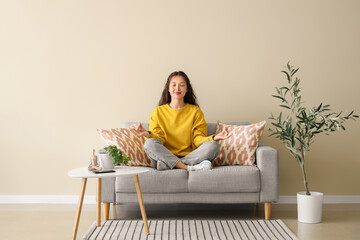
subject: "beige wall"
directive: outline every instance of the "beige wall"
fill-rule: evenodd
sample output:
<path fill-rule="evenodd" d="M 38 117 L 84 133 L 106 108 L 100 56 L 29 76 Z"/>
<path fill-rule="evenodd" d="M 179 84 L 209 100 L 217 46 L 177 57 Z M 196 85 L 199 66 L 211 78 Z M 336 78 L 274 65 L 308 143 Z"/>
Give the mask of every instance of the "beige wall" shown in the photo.
<path fill-rule="evenodd" d="M 69 169 L 88 165 L 92 148 L 101 148 L 104 144 L 96 132 L 97 128 L 119 127 L 126 120 L 147 121 L 158 100 L 167 76 L 174 70 L 184 70 L 189 76 L 208 122 L 243 120 L 257 122 L 268 118 L 270 112 L 279 112 L 278 102 L 271 97 L 275 87 L 285 83 L 284 76 L 280 72 L 288 60 L 300 69 L 299 75 L 304 99 L 307 106 L 317 105 L 322 102 L 331 104 L 334 110 L 360 111 L 359 83 L 360 47 L 360 2 L 355 0 L 337 1 L 135 1 L 1 1 L 0 8 L 0 142 L 1 154 L 0 195 L 69 195 L 78 194 L 80 182 L 66 176 Z M 347 131 L 318 137 L 308 156 L 307 169 L 311 189 L 334 195 L 360 195 L 359 153 L 360 121 L 347 123 Z M 262 141 L 280 150 L 280 195 L 293 195 L 303 189 L 300 169 L 281 144 L 266 131 Z M 86 193 L 95 194 L 95 190 L 91 189 Z M 90 182 L 90 188 L 95 188 L 95 183 Z"/>

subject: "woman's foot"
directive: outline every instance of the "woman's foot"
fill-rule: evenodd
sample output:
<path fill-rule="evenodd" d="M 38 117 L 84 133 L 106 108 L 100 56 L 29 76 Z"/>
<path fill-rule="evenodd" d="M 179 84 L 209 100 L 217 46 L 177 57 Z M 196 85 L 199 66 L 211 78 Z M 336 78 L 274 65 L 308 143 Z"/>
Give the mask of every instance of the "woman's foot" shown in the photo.
<path fill-rule="evenodd" d="M 210 161 L 206 160 L 205 160 L 200 163 L 193 166 L 188 166 L 188 171 L 194 171 L 211 170 L 212 168 L 212 163 Z"/>
<path fill-rule="evenodd" d="M 160 161 L 157 161 L 157 170 L 162 171 L 162 170 L 166 170 L 170 169 L 166 164 Z"/>

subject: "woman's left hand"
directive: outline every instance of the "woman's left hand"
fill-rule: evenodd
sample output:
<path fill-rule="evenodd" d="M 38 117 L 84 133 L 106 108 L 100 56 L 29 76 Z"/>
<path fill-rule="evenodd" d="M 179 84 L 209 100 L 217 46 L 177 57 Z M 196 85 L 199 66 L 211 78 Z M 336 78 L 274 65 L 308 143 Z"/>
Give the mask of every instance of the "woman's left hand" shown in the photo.
<path fill-rule="evenodd" d="M 215 134 L 214 139 L 215 141 L 220 140 L 224 140 L 230 137 L 231 135 L 232 134 L 228 134 L 225 127 L 224 127 L 222 131 L 216 135 Z"/>
<path fill-rule="evenodd" d="M 150 134 L 149 133 L 141 124 L 139 121 L 138 124 L 130 126 L 130 130 L 134 132 L 138 137 L 149 137 Z"/>

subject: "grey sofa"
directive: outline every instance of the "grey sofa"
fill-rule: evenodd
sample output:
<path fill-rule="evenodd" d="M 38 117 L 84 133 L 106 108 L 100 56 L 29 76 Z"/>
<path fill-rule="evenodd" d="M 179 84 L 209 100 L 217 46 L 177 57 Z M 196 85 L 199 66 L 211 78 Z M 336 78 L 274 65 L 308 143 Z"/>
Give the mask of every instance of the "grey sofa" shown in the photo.
<path fill-rule="evenodd" d="M 180 169 L 176 169 L 161 171 L 150 168 L 149 172 L 139 175 L 139 179 L 144 203 L 217 203 L 221 204 L 246 203 L 264 203 L 265 209 L 265 219 L 270 219 L 271 203 L 278 201 L 278 151 L 260 142 L 256 152 L 256 166 L 215 166 L 211 171 L 198 171 L 190 172 Z M 129 203 L 138 202 L 134 181 L 132 176 L 123 176 L 115 178 L 104 178 L 102 181 L 101 200 L 104 207 L 104 217 L 107 221 L 109 214 L 109 207 L 110 203 Z M 208 123 L 208 135 L 214 134 L 216 130 L 216 123 Z M 247 125 L 250 123 L 244 122 L 227 123 L 237 125 Z M 128 127 L 134 124 L 134 122 L 126 122 L 122 127 Z M 98 153 L 106 154 L 105 149 L 100 149 Z M 144 128 L 148 129 L 148 124 L 143 123 Z"/>

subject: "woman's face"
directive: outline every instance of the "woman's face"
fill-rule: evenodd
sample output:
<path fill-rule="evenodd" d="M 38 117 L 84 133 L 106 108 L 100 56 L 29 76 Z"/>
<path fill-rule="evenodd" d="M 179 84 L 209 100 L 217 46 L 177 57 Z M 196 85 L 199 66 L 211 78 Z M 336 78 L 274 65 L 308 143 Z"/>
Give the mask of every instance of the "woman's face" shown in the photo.
<path fill-rule="evenodd" d="M 182 99 L 184 98 L 187 91 L 187 85 L 185 79 L 181 76 L 175 76 L 171 78 L 169 86 L 169 92 L 171 96 L 172 100 L 175 99 Z"/>

